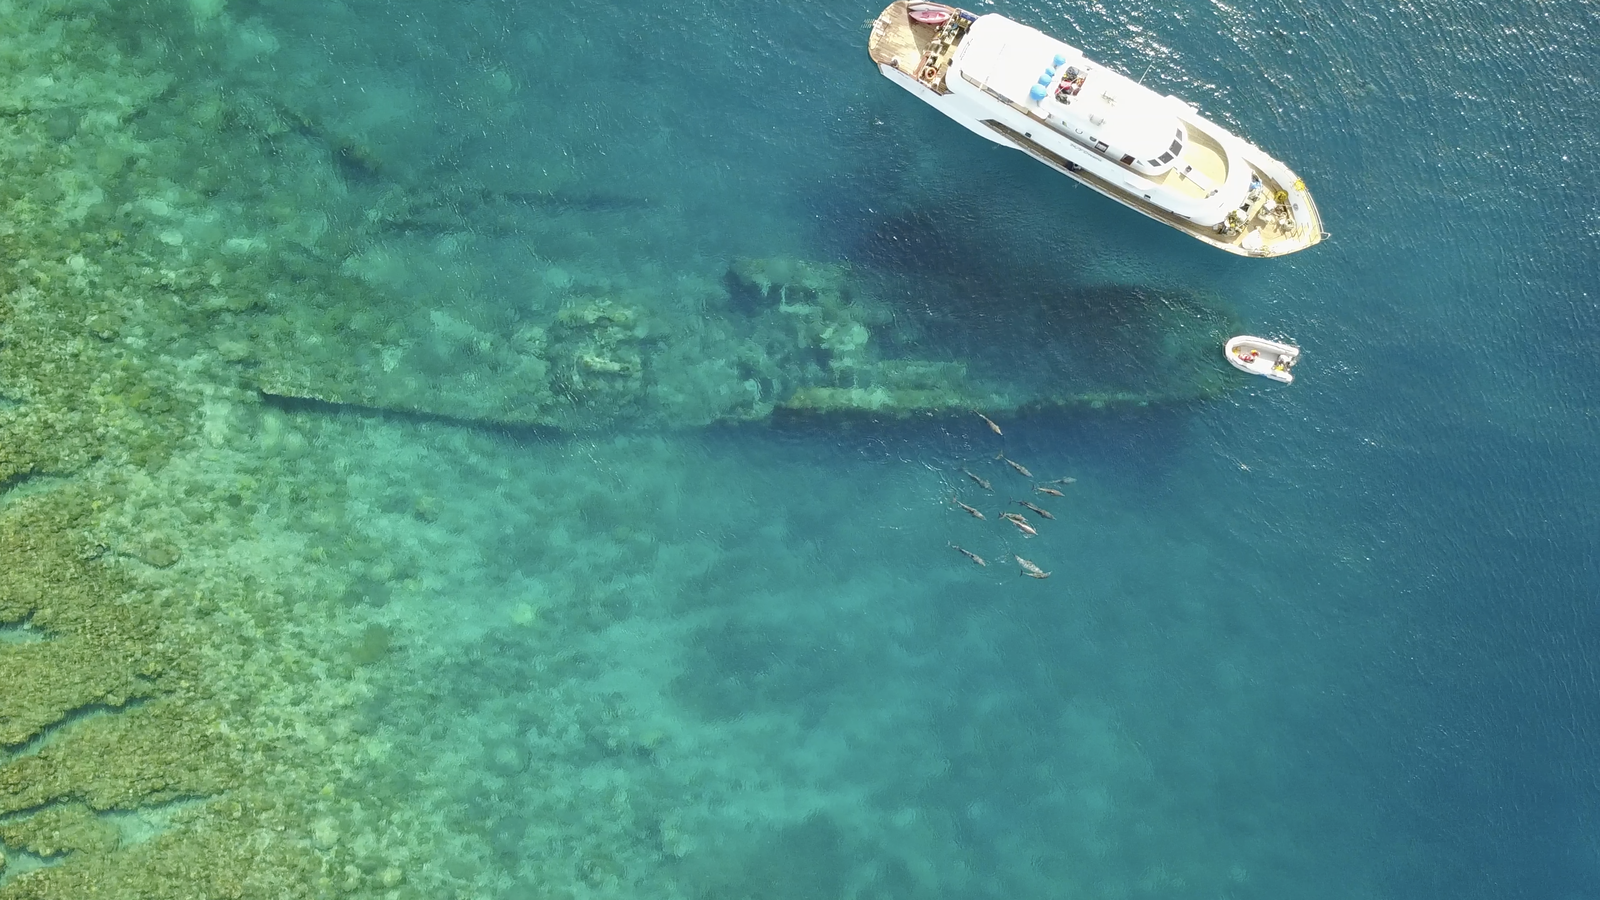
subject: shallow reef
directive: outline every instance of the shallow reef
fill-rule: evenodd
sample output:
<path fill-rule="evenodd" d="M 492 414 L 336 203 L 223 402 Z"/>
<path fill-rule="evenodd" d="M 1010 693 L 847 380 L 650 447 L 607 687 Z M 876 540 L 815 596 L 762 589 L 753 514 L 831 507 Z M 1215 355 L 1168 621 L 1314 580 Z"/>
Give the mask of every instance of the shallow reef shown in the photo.
<path fill-rule="evenodd" d="M 0 269 L 0 684 L 0 897 L 325 897 L 418 882 L 390 872 L 405 855 L 374 840 L 358 860 L 351 842 L 374 828 L 352 811 L 329 740 L 308 743 L 316 706 L 304 689 L 294 702 L 268 702 L 282 680 L 283 654 L 315 652 L 317 645 L 274 627 L 241 629 L 274 595 L 242 569 L 200 563 L 250 534 L 241 511 L 247 495 L 232 472 L 182 504 L 173 495 L 195 485 L 193 470 L 176 462 L 220 443 L 202 432 L 205 407 L 220 395 L 249 397 L 206 363 L 230 356 L 213 345 L 196 360 L 194 338 L 171 329 L 188 317 L 205 317 L 206 294 L 224 282 L 219 270 L 185 251 L 183 236 L 169 227 L 174 208 L 194 195 L 157 171 L 183 135 L 151 142 L 136 134 L 135 121 L 151 113 L 172 81 L 145 56 L 122 54 L 117 29 L 189 24 L 189 6 L 140 5 L 139 14 L 95 2 L 0 6 L 0 249 L 8 263 Z M 336 820 L 347 837 L 323 846 L 313 841 L 311 821 Z M 287 717 L 307 717 L 295 740 L 286 740 Z"/>

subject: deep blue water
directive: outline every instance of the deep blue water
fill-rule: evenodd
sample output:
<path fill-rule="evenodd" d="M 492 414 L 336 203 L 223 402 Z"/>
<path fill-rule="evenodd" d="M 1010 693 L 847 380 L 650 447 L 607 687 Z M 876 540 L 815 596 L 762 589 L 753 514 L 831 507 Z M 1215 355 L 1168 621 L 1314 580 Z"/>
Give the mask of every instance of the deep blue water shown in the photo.
<path fill-rule="evenodd" d="M 1062 414 L 1008 421 L 1003 445 L 971 421 L 680 434 L 638 470 L 676 483 L 638 524 L 675 547 L 703 534 L 714 557 L 694 579 L 661 574 L 638 628 L 668 627 L 682 667 L 673 688 L 682 715 L 713 723 L 766 715 L 794 723 L 762 750 L 773 773 L 832 771 L 865 812 L 853 821 L 836 798 L 772 807 L 739 852 L 686 854 L 681 876 L 690 893 L 736 897 L 777 878 L 795 898 L 852 891 L 837 872 L 871 872 L 884 896 L 1600 897 L 1600 690 L 1594 653 L 1600 637 L 1598 304 L 1600 119 L 1592 73 L 1600 7 L 1582 3 L 1327 2 L 982 4 L 1080 44 L 1093 56 L 1190 100 L 1294 166 L 1314 191 L 1332 239 L 1283 261 L 1236 260 L 1142 218 L 954 125 L 877 75 L 863 49 L 876 4 L 632 6 L 626 3 L 238 4 L 281 44 L 268 59 L 237 53 L 237 70 L 264 83 L 300 71 L 299 100 L 355 123 L 406 177 L 491 183 L 585 199 L 585 211 L 475 238 L 469 252 L 440 262 L 414 246 L 417 279 L 513 304 L 539 278 L 529 259 L 637 283 L 712 270 L 738 254 L 848 261 L 881 282 L 902 315 L 940 317 L 959 302 L 974 366 L 1022 367 L 1051 349 L 1003 313 L 1006 297 L 1116 281 L 1223 295 L 1252 328 L 1291 336 L 1306 350 L 1293 387 L 1259 384 L 1202 406 L 1144 414 Z M 944 496 L 999 449 L 1038 471 L 1079 477 L 1059 529 L 1027 544 L 950 514 Z M 538 467 L 596 452 L 615 479 L 631 452 L 506 439 L 492 446 Z M 992 558 L 1026 550 L 1054 571 L 1044 583 L 973 567 L 947 549 L 954 541 Z M 502 655 L 544 651 L 509 644 L 457 675 L 462 692 Z M 498 509 L 466 489 L 451 497 L 464 520 Z M 607 662 L 604 635 L 590 651 L 603 671 L 628 667 L 629 644 Z M 915 836 L 879 829 L 883 810 L 904 810 Z M 730 729 L 730 745 L 759 746 L 761 731 Z M 485 551 L 492 560 L 533 552 L 520 545 Z"/>

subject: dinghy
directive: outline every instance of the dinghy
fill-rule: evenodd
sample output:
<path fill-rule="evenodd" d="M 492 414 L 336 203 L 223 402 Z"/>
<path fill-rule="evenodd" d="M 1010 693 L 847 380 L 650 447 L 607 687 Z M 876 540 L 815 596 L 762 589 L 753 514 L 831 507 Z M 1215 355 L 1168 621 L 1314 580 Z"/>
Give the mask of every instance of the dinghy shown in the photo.
<path fill-rule="evenodd" d="M 1226 342 L 1225 355 L 1230 363 L 1238 369 L 1285 383 L 1293 382 L 1291 370 L 1297 361 L 1300 351 L 1298 347 L 1254 336 L 1236 336 Z"/>

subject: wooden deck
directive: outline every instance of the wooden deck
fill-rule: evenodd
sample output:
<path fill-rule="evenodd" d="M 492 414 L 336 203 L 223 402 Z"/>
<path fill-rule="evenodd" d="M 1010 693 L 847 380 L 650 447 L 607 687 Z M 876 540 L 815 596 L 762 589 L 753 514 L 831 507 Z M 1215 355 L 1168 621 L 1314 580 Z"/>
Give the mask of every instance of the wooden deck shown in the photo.
<path fill-rule="evenodd" d="M 908 13 L 909 3 L 904 0 L 896 0 L 880 14 L 873 24 L 868 46 L 870 56 L 875 63 L 890 65 L 909 75 L 915 75 L 928 46 L 933 40 L 935 31 L 933 27 L 911 22 Z"/>
<path fill-rule="evenodd" d="M 944 93 L 943 78 L 961 36 L 965 33 L 965 23 L 952 19 L 949 25 L 935 26 L 914 22 L 909 18 L 909 0 L 897 0 L 882 11 L 873 24 L 868 44 L 869 54 L 876 64 L 893 66 L 903 73 L 919 80 L 933 90 Z"/>
<path fill-rule="evenodd" d="M 1288 216 L 1288 203 L 1279 204 L 1276 198 L 1282 195 L 1286 201 L 1291 190 L 1303 190 L 1303 181 L 1300 188 L 1280 183 L 1269 174 L 1252 164 L 1250 169 L 1262 183 L 1267 201 L 1255 208 L 1246 225 L 1244 234 L 1254 231 L 1260 235 L 1266 255 L 1275 255 L 1289 248 L 1301 249 L 1321 241 L 1321 225 L 1307 191 L 1305 196 L 1315 221 L 1298 223 Z M 1243 234 L 1233 242 L 1242 241 Z"/>

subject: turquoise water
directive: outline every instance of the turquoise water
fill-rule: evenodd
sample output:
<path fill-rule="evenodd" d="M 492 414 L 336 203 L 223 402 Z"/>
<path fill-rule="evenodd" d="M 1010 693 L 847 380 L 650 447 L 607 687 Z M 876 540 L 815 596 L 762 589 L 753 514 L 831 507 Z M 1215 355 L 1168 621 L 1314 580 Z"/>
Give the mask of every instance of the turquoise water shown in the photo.
<path fill-rule="evenodd" d="M 1600 12 L 1586 4 L 1321 3 L 981 5 L 1041 27 L 1192 102 L 1295 166 L 1316 194 L 1332 239 L 1284 261 L 1235 260 L 1144 219 L 962 130 L 876 75 L 862 48 L 876 6 L 699 4 L 641 11 L 622 4 L 233 3 L 192 52 L 196 69 L 268 92 L 361 140 L 323 215 L 355 222 L 397 184 L 534 196 L 534 202 L 464 204 L 451 228 L 405 228 L 353 256 L 367 277 L 449 308 L 548 303 L 570 279 L 627 291 L 717 276 L 736 255 L 852 262 L 930 342 L 979 369 L 1022 373 L 1055 351 L 1011 301 L 1115 282 L 1223 295 L 1252 330 L 1289 335 L 1306 350 L 1293 387 L 1254 383 L 1224 399 L 1170 411 L 1009 417 L 999 438 L 975 418 L 562 436 L 269 408 L 259 424 L 302 482 L 338 474 L 354 499 L 335 524 L 410 560 L 356 579 L 351 607 L 397 634 L 405 676 L 370 702 L 362 728 L 392 738 L 395 784 L 439 797 L 492 864 L 479 880 L 505 898 L 677 893 L 694 897 L 1587 897 L 1600 893 L 1596 768 L 1597 423 L 1596 310 L 1600 112 L 1590 71 Z M 1033 539 L 994 519 L 1027 485 L 993 458 L 1001 451 L 1042 478 L 1075 477 Z M 1018 576 L 1013 553 L 1053 572 L 1043 581 Z M 953 492 L 989 513 L 980 523 L 947 502 Z M 995 482 L 992 498 L 960 474 L 963 466 Z M 990 560 L 980 569 L 947 546 L 954 542 Z M 662 291 L 662 311 L 695 316 Z"/>

